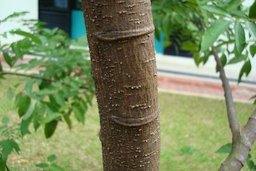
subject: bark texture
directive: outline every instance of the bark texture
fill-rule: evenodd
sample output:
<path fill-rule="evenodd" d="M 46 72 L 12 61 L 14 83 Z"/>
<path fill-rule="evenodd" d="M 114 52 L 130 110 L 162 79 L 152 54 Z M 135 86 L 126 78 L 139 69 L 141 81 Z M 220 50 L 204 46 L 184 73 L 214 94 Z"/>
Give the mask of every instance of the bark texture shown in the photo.
<path fill-rule="evenodd" d="M 240 133 L 240 136 L 236 137 L 233 141 L 232 146 L 232 150 L 228 157 L 224 160 L 220 167 L 219 171 L 240 171 L 245 164 L 252 147 L 256 139 L 256 126 L 255 128 L 256 122 L 256 109 L 249 119 L 247 123 L 243 128 Z"/>
<path fill-rule="evenodd" d="M 253 145 L 256 139 L 256 110 L 253 112 L 246 125 L 241 129 L 238 121 L 234 102 L 230 85 L 226 76 L 225 71 L 222 65 L 219 57 L 218 54 L 214 48 L 213 48 L 212 52 L 214 57 L 220 74 L 220 78 L 222 82 L 223 87 L 227 111 L 228 120 L 232 135 L 232 149 L 230 153 L 227 158 L 223 161 L 219 169 L 219 171 L 240 171 L 246 162 L 247 159 Z"/>
<path fill-rule="evenodd" d="M 150 0 L 82 0 L 87 29 L 92 65 L 92 72 L 96 87 L 96 93 L 100 116 L 100 125 L 101 123 L 100 138 L 102 144 L 104 171 L 158 171 L 159 169 L 160 137 L 159 126 L 159 112 L 157 94 L 157 76 L 153 38 L 154 27 L 152 22 L 151 5 Z"/>

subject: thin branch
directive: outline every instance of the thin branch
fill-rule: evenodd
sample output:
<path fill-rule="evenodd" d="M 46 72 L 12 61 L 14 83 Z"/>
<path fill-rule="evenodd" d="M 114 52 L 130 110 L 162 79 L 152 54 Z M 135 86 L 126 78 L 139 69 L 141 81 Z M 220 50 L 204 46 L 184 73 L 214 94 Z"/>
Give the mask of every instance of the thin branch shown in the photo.
<path fill-rule="evenodd" d="M 55 82 L 55 81 L 50 79 L 34 75 L 21 73 L 13 72 L 0 72 L 0 76 L 8 75 L 12 75 L 17 76 L 26 77 L 36 79 L 38 79 L 50 82 Z"/>
<path fill-rule="evenodd" d="M 247 160 L 249 154 L 256 139 L 256 126 L 255 128 L 256 122 L 256 108 L 250 117 L 246 125 L 245 125 L 241 131 L 241 135 L 234 141 L 236 141 L 235 144 L 233 144 L 231 153 L 228 156 L 223 162 L 220 167 L 219 170 L 220 171 L 240 171 L 245 164 Z"/>
<path fill-rule="evenodd" d="M 49 82 L 56 82 L 56 80 L 49 79 L 47 78 L 34 75 L 21 73 L 13 72 L 0 72 L 0 76 L 8 75 L 12 75 L 17 76 L 25 77 L 33 79 L 37 79 L 42 80 Z M 89 89 L 89 88 L 85 86 L 82 86 L 79 88 L 84 89 Z M 61 83 L 65 86 L 69 86 L 69 85 L 65 83 Z"/>
<path fill-rule="evenodd" d="M 255 143 L 256 137 L 256 126 L 255 128 L 256 122 L 256 109 L 255 109 L 249 119 L 246 125 L 244 126 L 243 131 L 245 135 L 248 139 L 249 143 L 247 144 L 253 145 L 254 141 Z"/>
<path fill-rule="evenodd" d="M 233 140 L 234 142 L 234 138 L 239 136 L 240 132 L 240 126 L 237 118 L 235 106 L 233 98 L 231 89 L 223 67 L 219 57 L 215 49 L 213 47 L 212 52 L 212 53 L 214 57 L 218 68 L 220 73 L 220 78 L 222 82 L 223 90 L 224 88 L 226 106 L 227 108 L 227 112 L 229 124 L 232 134 Z"/>
<path fill-rule="evenodd" d="M 215 47 L 217 48 L 220 47 L 226 44 L 228 45 L 229 44 L 234 42 L 234 40 L 229 40 L 227 41 L 223 41 Z"/>
<path fill-rule="evenodd" d="M 232 134 L 232 149 L 230 153 L 227 157 L 222 163 L 219 169 L 219 171 L 240 171 L 241 169 L 245 164 L 251 149 L 256 139 L 256 109 L 253 113 L 249 119 L 246 125 L 240 130 L 240 126 L 237 117 L 233 98 L 231 88 L 230 86 L 223 67 L 220 59 L 217 52 L 216 52 L 215 48 L 212 49 L 212 53 L 214 56 L 215 60 L 217 64 L 217 67 L 220 73 L 220 77 L 225 94 L 225 99 L 226 105 L 229 124 Z"/>

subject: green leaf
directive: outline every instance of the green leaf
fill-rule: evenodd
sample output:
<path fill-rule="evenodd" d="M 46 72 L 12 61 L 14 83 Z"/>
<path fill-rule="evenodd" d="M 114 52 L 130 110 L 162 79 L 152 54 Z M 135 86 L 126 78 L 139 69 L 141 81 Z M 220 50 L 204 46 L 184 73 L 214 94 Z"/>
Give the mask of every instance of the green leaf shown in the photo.
<path fill-rule="evenodd" d="M 197 52 L 197 49 L 198 51 L 197 46 L 194 42 L 190 41 L 186 41 L 182 43 L 181 48 L 188 51 L 193 52 L 196 50 Z"/>
<path fill-rule="evenodd" d="M 76 105 L 74 105 L 73 109 L 76 119 L 80 122 L 84 124 L 85 120 L 85 114 L 88 108 L 87 107 L 87 103 L 85 102 L 81 99 L 79 99 L 79 103 L 78 101 Z"/>
<path fill-rule="evenodd" d="M 221 63 L 223 67 L 227 64 L 227 58 L 225 54 L 223 54 L 220 59 Z"/>
<path fill-rule="evenodd" d="M 238 82 L 241 82 L 241 79 L 243 75 L 244 75 L 248 76 L 251 70 L 251 64 L 250 60 L 247 60 L 242 67 L 242 69 L 240 71 L 239 75 Z"/>
<path fill-rule="evenodd" d="M 223 32 L 226 31 L 230 24 L 230 22 L 226 20 L 220 20 L 222 19 L 215 21 L 204 33 L 202 38 L 201 47 L 201 51 L 205 51 L 209 49 Z"/>
<path fill-rule="evenodd" d="M 1 156 L 0 157 L 0 171 L 5 171 L 6 164 L 3 160 Z"/>
<path fill-rule="evenodd" d="M 63 114 L 54 112 L 52 113 L 48 112 L 47 116 L 45 117 L 42 123 L 46 124 L 47 123 L 52 122 L 52 121 L 57 119 L 61 117 L 62 115 Z"/>
<path fill-rule="evenodd" d="M 88 93 L 85 94 L 85 95 L 87 102 L 90 106 L 92 106 L 92 102 L 93 96 L 92 92 Z M 94 90 L 93 91 L 94 93 Z"/>
<path fill-rule="evenodd" d="M 252 22 L 248 22 L 250 21 L 246 22 L 246 26 L 252 36 L 254 36 L 255 39 L 256 37 L 256 24 Z"/>
<path fill-rule="evenodd" d="M 32 80 L 28 80 L 25 85 L 24 89 L 27 94 L 30 95 L 32 92 L 34 81 Z"/>
<path fill-rule="evenodd" d="M 226 153 L 224 154 L 229 153 L 230 153 L 232 148 L 232 144 L 231 143 L 227 143 L 229 144 L 226 144 L 220 147 L 216 152 L 217 153 Z"/>
<path fill-rule="evenodd" d="M 43 169 L 45 169 L 49 167 L 50 166 L 46 163 L 38 163 L 40 164 L 36 164 L 36 167 Z"/>
<path fill-rule="evenodd" d="M 40 126 L 40 122 L 41 118 L 39 117 L 42 116 L 37 113 L 36 112 L 33 118 L 33 126 L 36 132 Z M 40 112 L 40 114 L 41 114 L 41 113 Z"/>
<path fill-rule="evenodd" d="M 16 31 L 11 31 L 12 34 L 16 34 L 22 36 L 30 38 L 32 41 L 38 44 L 41 44 L 41 42 L 40 38 L 31 33 L 20 30 L 14 30 Z"/>
<path fill-rule="evenodd" d="M 46 138 L 50 138 L 54 133 L 57 127 L 58 121 L 54 120 L 46 124 L 45 125 L 45 129 L 44 130 L 45 136 Z"/>
<path fill-rule="evenodd" d="M 18 41 L 17 43 L 19 47 L 20 48 L 24 50 L 25 49 L 27 49 L 33 46 L 33 45 L 32 41 L 28 38 L 24 38 L 24 39 Z"/>
<path fill-rule="evenodd" d="M 57 103 L 61 106 L 65 105 L 65 100 L 61 93 L 56 93 L 54 94 L 53 95 L 53 96 L 56 102 Z"/>
<path fill-rule="evenodd" d="M 64 114 L 63 117 L 65 121 L 69 128 L 70 130 L 72 127 L 72 122 L 70 118 L 70 115 L 68 114 Z"/>
<path fill-rule="evenodd" d="M 22 52 L 18 46 L 19 45 L 15 42 L 11 44 L 12 51 L 14 52 L 16 57 L 18 58 L 22 58 L 23 57 L 23 53 Z"/>
<path fill-rule="evenodd" d="M 10 152 L 16 151 L 18 153 L 20 150 L 19 145 L 12 139 L 7 139 L 9 140 L 4 140 L 0 141 L 0 147 L 2 150 L 2 152 L 1 156 L 3 160 L 4 163 L 6 163 L 8 156 L 12 153 Z"/>
<path fill-rule="evenodd" d="M 250 52 L 252 57 L 254 57 L 256 54 L 256 45 L 251 45 L 250 48 Z"/>
<path fill-rule="evenodd" d="M 31 100 L 29 96 L 28 96 L 23 93 L 19 93 L 16 97 L 16 105 L 17 103 L 19 117 L 21 117 L 25 114 L 29 107 L 30 103 Z"/>
<path fill-rule="evenodd" d="M 28 109 L 24 115 L 22 119 L 25 120 L 26 120 L 31 117 L 32 114 L 35 108 L 36 104 L 36 100 L 32 99 L 31 98 L 29 108 Z"/>
<path fill-rule="evenodd" d="M 249 154 L 246 162 L 249 169 L 249 171 L 255 171 L 256 170 L 256 166 L 252 158 L 252 156 L 253 155 Z"/>
<path fill-rule="evenodd" d="M 244 29 L 240 23 L 238 22 L 236 22 L 235 25 L 235 47 L 236 47 L 239 54 L 241 54 L 245 47 L 246 43 L 245 40 L 246 42 L 245 37 L 245 33 Z"/>
<path fill-rule="evenodd" d="M 57 112 L 58 112 L 60 107 L 61 107 L 57 102 L 53 95 L 49 95 L 50 103 L 48 103 L 48 106 L 52 111 Z"/>
<path fill-rule="evenodd" d="M 249 18 L 253 18 L 256 19 L 256 1 L 254 1 L 254 2 L 250 8 L 249 11 Z"/>
<path fill-rule="evenodd" d="M 21 135 L 23 136 L 27 134 L 30 134 L 29 127 L 29 126 L 31 122 L 31 118 L 30 118 L 26 120 L 24 120 L 22 119 L 20 126 Z"/>
<path fill-rule="evenodd" d="M 56 155 L 52 154 L 53 155 L 49 155 L 47 158 L 47 159 L 49 162 L 53 162 L 57 159 Z"/>
<path fill-rule="evenodd" d="M 33 114 L 32 120 L 34 129 L 36 130 L 42 125 L 40 124 L 44 124 L 43 119 L 44 119 L 44 115 L 46 112 L 46 106 L 39 102 L 38 102 L 36 106 L 35 107 Z"/>
<path fill-rule="evenodd" d="M 227 2 L 229 3 L 226 3 L 224 8 L 228 11 L 231 12 L 237 9 L 238 9 L 238 8 L 241 4 L 242 3 L 241 0 L 231 0 L 229 1 Z"/>
<path fill-rule="evenodd" d="M 229 64 L 233 64 L 238 63 L 245 60 L 247 58 L 245 56 L 241 55 L 239 56 L 237 56 L 231 59 L 228 63 Z"/>
<path fill-rule="evenodd" d="M 79 108 L 74 108 L 73 110 L 76 118 L 77 120 L 78 121 L 82 123 L 84 123 L 85 119 L 84 114 Z"/>
<path fill-rule="evenodd" d="M 160 32 L 159 27 L 156 27 L 155 32 L 155 36 L 158 41 L 160 41 Z"/>
<path fill-rule="evenodd" d="M 221 58 L 220 56 L 220 60 L 223 68 L 227 63 L 227 58 L 225 54 L 222 54 Z M 219 72 L 219 69 L 216 65 L 216 72 Z"/>
<path fill-rule="evenodd" d="M 66 170 L 55 163 L 53 163 L 50 168 L 49 171 L 64 171 Z"/>
<path fill-rule="evenodd" d="M 0 63 L 0 72 L 3 72 L 3 68 L 1 62 Z"/>
<path fill-rule="evenodd" d="M 13 66 L 13 61 L 10 55 L 8 55 L 10 54 L 4 51 L 3 53 L 3 57 L 7 64 L 11 67 Z"/>
<path fill-rule="evenodd" d="M 54 103 L 50 102 L 44 102 L 44 104 L 46 104 L 48 109 L 53 113 L 58 113 L 59 111 L 59 106 L 56 106 Z M 48 111 L 48 113 L 49 113 L 49 112 Z"/>
<path fill-rule="evenodd" d="M 169 24 L 170 22 L 170 14 L 166 14 L 164 18 L 163 19 L 162 25 L 163 29 L 163 32 L 167 34 L 168 33 L 170 33 L 171 28 L 171 24 Z"/>
<path fill-rule="evenodd" d="M 208 12 L 216 14 L 225 16 L 229 16 L 230 14 L 228 12 L 221 8 L 217 6 L 213 5 L 208 5 L 206 6 L 202 6 L 202 9 L 209 11 Z"/>
<path fill-rule="evenodd" d="M 247 17 L 245 13 L 243 11 L 237 10 L 231 10 L 230 13 L 231 14 L 236 17 L 237 16 L 238 17 L 242 17 L 243 18 Z"/>
<path fill-rule="evenodd" d="M 197 52 L 196 54 L 193 54 L 194 61 L 197 66 L 201 65 L 200 64 L 200 56 Z"/>
<path fill-rule="evenodd" d="M 16 18 L 20 16 L 24 16 L 26 14 L 30 12 L 24 11 L 22 12 L 15 12 L 5 18 L 1 20 L 0 19 L 0 23 L 5 22 L 11 19 Z"/>

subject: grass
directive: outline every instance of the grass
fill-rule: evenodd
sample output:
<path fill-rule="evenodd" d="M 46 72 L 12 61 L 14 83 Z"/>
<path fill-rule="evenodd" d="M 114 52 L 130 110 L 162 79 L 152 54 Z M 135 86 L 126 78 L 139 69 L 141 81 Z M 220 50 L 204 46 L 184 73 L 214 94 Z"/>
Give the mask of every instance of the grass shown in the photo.
<path fill-rule="evenodd" d="M 161 110 L 161 171 L 188 171 L 193 170 L 200 171 L 217 170 L 221 162 L 225 158 L 225 154 L 220 154 L 214 153 L 218 148 L 230 141 L 230 133 L 226 116 L 225 105 L 223 100 L 219 100 L 206 98 L 165 93 L 159 93 L 159 98 Z M 8 163 L 8 165 L 11 171 L 34 171 L 38 170 L 34 164 L 46 160 L 47 156 L 51 154 L 56 154 L 58 158 L 56 162 L 68 171 L 102 171 L 101 145 L 98 138 L 99 126 L 99 121 L 96 101 L 87 113 L 85 125 L 75 123 L 73 129 L 69 130 L 65 124 L 60 124 L 54 136 L 50 139 L 46 140 L 43 135 L 43 131 L 41 130 L 25 137 L 20 142 L 22 151 L 20 155 L 12 154 Z M 7 115 L 16 115 L 13 102 L 3 94 L 11 82 L 9 80 L 0 82 L 0 117 Z M 238 115 L 243 125 L 247 120 L 249 115 L 252 111 L 254 106 L 247 104 L 237 103 Z M 8 79 L 15 82 L 17 78 Z"/>

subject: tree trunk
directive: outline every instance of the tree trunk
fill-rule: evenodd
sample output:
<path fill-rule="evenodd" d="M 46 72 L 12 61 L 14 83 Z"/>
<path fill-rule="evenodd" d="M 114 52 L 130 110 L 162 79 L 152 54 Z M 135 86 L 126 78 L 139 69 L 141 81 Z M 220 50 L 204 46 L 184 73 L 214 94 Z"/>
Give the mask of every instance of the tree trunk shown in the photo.
<path fill-rule="evenodd" d="M 82 0 L 85 17 L 92 64 L 92 72 L 96 87 L 96 93 L 100 116 L 100 121 L 101 127 L 100 134 L 100 138 L 102 145 L 104 171 L 128 171 L 132 170 L 141 171 L 159 171 L 160 136 L 159 127 L 159 112 L 157 94 L 157 76 L 153 38 L 154 27 L 152 22 L 151 5 L 150 0 Z"/>

